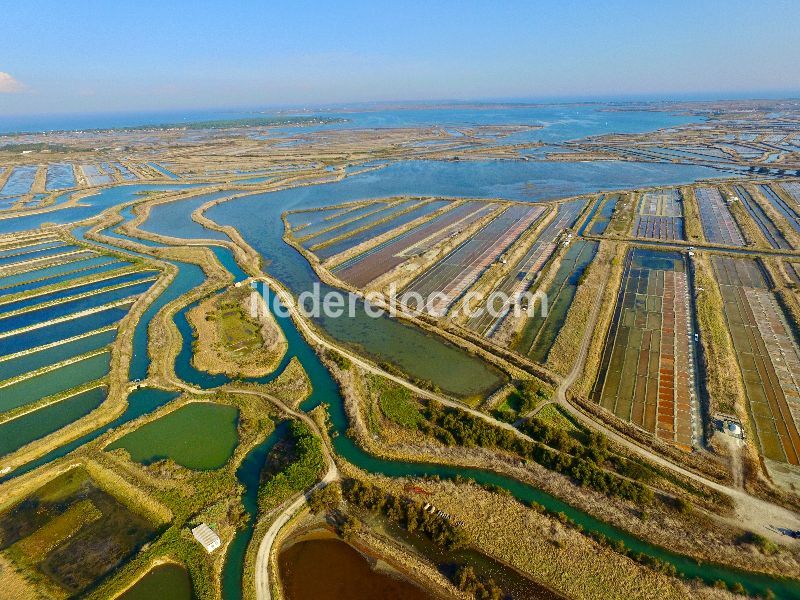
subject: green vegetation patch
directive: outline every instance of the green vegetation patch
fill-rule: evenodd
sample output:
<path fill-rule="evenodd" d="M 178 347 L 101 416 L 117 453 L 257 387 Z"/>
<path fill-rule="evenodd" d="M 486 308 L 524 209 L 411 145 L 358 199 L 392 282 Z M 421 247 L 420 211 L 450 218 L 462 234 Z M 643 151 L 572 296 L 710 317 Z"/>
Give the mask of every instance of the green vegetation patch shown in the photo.
<path fill-rule="evenodd" d="M 571 432 L 576 432 L 580 430 L 563 412 L 556 404 L 550 404 L 541 408 L 541 409 L 536 415 L 537 418 L 548 425 L 557 429 L 562 429 Z"/>
<path fill-rule="evenodd" d="M 550 399 L 552 393 L 541 382 L 528 380 L 514 382 L 514 387 L 502 402 L 500 402 L 493 412 L 493 416 L 501 420 L 513 423 L 521 416 L 530 412 L 542 403 Z"/>
<path fill-rule="evenodd" d="M 132 460 L 146 465 L 168 458 L 180 465 L 193 470 L 213 470 L 223 467 L 232 455 L 239 440 L 237 427 L 239 410 L 233 406 L 208 402 L 192 402 L 142 426 L 109 445 L 106 450 L 122 448 L 128 451 Z"/>
<path fill-rule="evenodd" d="M 355 505 L 386 517 L 411 533 L 422 534 L 440 547 L 450 550 L 466 547 L 469 542 L 466 532 L 443 518 L 424 509 L 422 504 L 407 498 L 401 498 L 393 495 L 373 484 L 355 479 L 346 479 L 342 485 L 344 498 Z"/>
<path fill-rule="evenodd" d="M 35 561 L 38 557 L 47 553 L 79 531 L 85 525 L 101 517 L 103 515 L 88 498 L 70 506 L 63 514 L 57 515 L 32 534 L 18 541 L 10 550 L 11 554 L 19 552 L 29 561 Z"/>
<path fill-rule="evenodd" d="M 265 481 L 259 489 L 258 500 L 260 512 L 267 512 L 294 495 L 310 488 L 315 484 L 325 467 L 325 463 L 321 440 L 313 434 L 305 423 L 295 421 L 290 424 L 290 435 L 283 442 L 276 445 L 269 454 L 262 477 Z"/>
<path fill-rule="evenodd" d="M 129 589 L 119 596 L 117 600 L 152 600 L 156 598 L 164 598 L 170 600 L 189 600 L 193 598 L 191 581 L 188 572 L 183 566 L 172 563 L 166 563 L 155 567 L 148 572 Z"/>
<path fill-rule="evenodd" d="M 418 424 L 423 420 L 416 402 L 412 397 L 411 393 L 407 388 L 397 385 L 388 384 L 381 391 L 379 397 L 379 404 L 382 412 L 387 419 L 401 426 L 416 429 Z"/>
<path fill-rule="evenodd" d="M 217 323 L 221 338 L 229 350 L 238 354 L 245 354 L 261 347 L 263 342 L 260 332 L 260 328 L 256 321 L 248 316 L 236 300 L 223 302 L 220 307 Z"/>
<path fill-rule="evenodd" d="M 425 420 L 420 426 L 421 430 L 448 446 L 477 447 L 501 450 L 535 462 L 548 469 L 568 477 L 576 483 L 606 494 L 628 500 L 638 505 L 648 505 L 655 499 L 652 490 L 638 481 L 630 481 L 619 475 L 631 476 L 621 471 L 633 464 L 610 453 L 605 437 L 594 432 L 572 434 L 535 417 L 529 418 L 521 424 L 520 429 L 535 441 L 531 441 L 521 438 L 510 431 L 494 425 L 480 418 L 456 409 L 441 407 L 438 403 L 428 402 L 421 414 Z"/>
<path fill-rule="evenodd" d="M 81 595 L 136 553 L 156 533 L 153 523 L 128 509 L 122 502 L 96 484 L 84 468 L 78 467 L 59 475 L 17 504 L 0 514 L 0 549 L 28 576 L 46 586 L 63 590 L 68 595 Z"/>

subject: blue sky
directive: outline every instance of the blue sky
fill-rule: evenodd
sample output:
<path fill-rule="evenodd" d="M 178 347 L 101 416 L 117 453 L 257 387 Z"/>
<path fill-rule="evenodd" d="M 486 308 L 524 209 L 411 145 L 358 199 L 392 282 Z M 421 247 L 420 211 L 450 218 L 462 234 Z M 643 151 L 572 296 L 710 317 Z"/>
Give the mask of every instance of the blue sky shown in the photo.
<path fill-rule="evenodd" d="M 512 98 L 546 99 L 553 98 L 800 95 L 800 8 L 794 0 L 748 1 L 526 1 L 415 0 L 358 2 L 248 1 L 214 2 L 174 0 L 124 2 L 29 0 L 4 4 L 0 24 L 0 115 L 19 114 L 318 104 L 362 101 Z"/>

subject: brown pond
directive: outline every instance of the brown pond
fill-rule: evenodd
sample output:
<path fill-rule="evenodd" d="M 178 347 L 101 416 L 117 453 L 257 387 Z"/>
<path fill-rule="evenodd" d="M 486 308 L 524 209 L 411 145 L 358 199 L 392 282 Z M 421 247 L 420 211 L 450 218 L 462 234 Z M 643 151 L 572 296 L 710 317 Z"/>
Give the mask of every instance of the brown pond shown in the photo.
<path fill-rule="evenodd" d="M 308 539 L 293 544 L 281 550 L 279 557 L 279 571 L 285 597 L 289 600 L 343 600 L 347 599 L 372 600 L 428 600 L 435 597 L 408 580 L 387 572 L 374 569 L 365 557 L 346 543 L 337 539 Z"/>

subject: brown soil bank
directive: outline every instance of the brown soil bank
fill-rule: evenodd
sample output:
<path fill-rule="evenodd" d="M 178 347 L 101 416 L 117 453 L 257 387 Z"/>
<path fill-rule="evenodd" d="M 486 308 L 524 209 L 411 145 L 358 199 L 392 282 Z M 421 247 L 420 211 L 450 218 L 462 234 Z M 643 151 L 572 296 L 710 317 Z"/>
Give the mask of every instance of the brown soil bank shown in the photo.
<path fill-rule="evenodd" d="M 429 600 L 436 597 L 409 581 L 372 567 L 366 558 L 346 543 L 337 539 L 311 539 L 295 543 L 281 551 L 279 558 L 279 570 L 284 596 L 288 600 L 340 600 L 346 598 L 357 598 L 361 600 Z"/>
<path fill-rule="evenodd" d="M 255 309 L 251 305 L 249 287 L 234 287 L 204 300 L 187 314 L 196 336 L 192 361 L 196 368 L 215 374 L 222 373 L 230 377 L 260 377 L 273 372 L 278 366 L 288 347 L 285 337 L 259 296 Z"/>

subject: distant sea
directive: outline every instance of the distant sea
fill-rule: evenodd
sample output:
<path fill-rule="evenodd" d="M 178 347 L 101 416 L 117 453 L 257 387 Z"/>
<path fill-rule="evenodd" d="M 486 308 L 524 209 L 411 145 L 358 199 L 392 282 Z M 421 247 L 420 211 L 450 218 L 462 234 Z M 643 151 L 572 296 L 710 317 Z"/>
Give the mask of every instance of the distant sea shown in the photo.
<path fill-rule="evenodd" d="M 339 108 L 312 111 L 221 110 L 49 115 L 0 117 L 0 134 L 28 132 L 64 131 L 129 127 L 270 116 L 317 115 L 323 117 L 343 118 L 345 122 L 303 127 L 306 130 L 348 128 L 434 127 L 444 127 L 455 133 L 458 128 L 498 125 L 518 125 L 539 126 L 539 129 L 516 136 L 513 141 L 540 141 L 551 143 L 612 132 L 621 133 L 636 133 L 677 126 L 702 119 L 697 117 L 652 111 L 622 111 L 607 110 L 611 106 L 600 104 L 526 105 L 471 105 L 419 106 L 359 109 L 347 110 Z M 293 128 L 275 128 L 276 135 L 297 129 Z"/>

